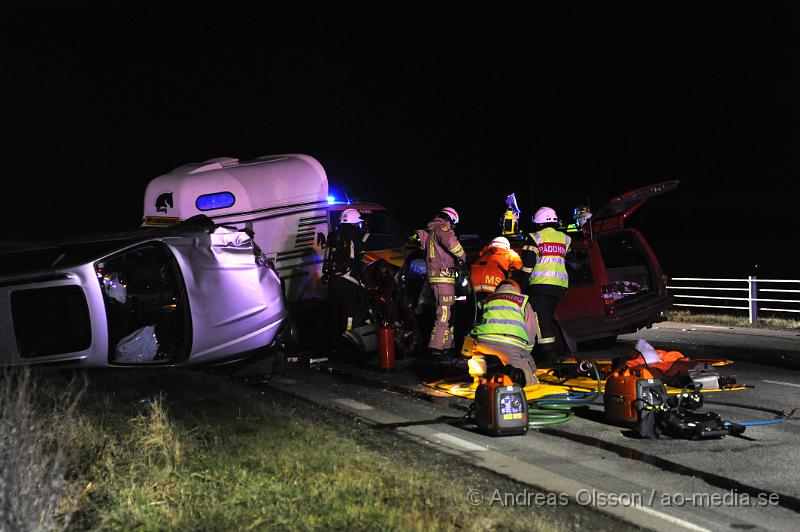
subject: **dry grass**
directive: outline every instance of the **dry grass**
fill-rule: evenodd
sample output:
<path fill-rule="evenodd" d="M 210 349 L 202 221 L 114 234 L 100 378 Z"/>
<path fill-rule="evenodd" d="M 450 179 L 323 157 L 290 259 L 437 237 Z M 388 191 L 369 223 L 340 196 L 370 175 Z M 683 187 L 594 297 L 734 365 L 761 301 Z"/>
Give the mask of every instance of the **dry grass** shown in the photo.
<path fill-rule="evenodd" d="M 800 330 L 800 320 L 796 320 L 780 318 L 760 318 L 756 324 L 750 324 L 747 317 L 737 316 L 725 314 L 712 314 L 692 312 L 681 310 L 673 310 L 668 313 L 668 319 L 671 321 L 702 324 L 731 326 L 760 328 L 778 330 Z"/>
<path fill-rule="evenodd" d="M 122 372 L 94 372 L 78 413 L 74 411 L 76 394 L 61 392 L 45 380 L 40 385 L 29 379 L 7 380 L 4 399 L 4 435 L 3 464 L 18 463 L 11 473 L 4 471 L 3 481 L 15 483 L 3 503 L 14 510 L 0 526 L 4 530 L 35 530 L 67 527 L 71 530 L 281 530 L 338 529 L 419 530 L 556 530 L 555 508 L 471 507 L 465 498 L 469 487 L 495 488 L 473 472 L 466 478 L 450 470 L 452 461 L 432 462 L 416 445 L 308 404 L 242 386 L 215 376 L 197 372 L 131 370 Z M 49 412 L 24 408 L 32 396 L 48 396 Z M 21 429 L 27 445 L 16 445 Z M 25 447 L 25 456 L 13 455 Z"/>
<path fill-rule="evenodd" d="M 75 416 L 75 409 L 86 386 L 86 382 L 76 378 L 66 381 L 60 378 L 43 380 L 26 368 L 14 370 L 5 367 L 0 376 L 0 529 L 17 531 L 62 529 L 69 526 L 72 511 L 59 511 L 61 502 L 71 496 L 72 486 L 67 479 L 71 451 L 79 434 Z"/>

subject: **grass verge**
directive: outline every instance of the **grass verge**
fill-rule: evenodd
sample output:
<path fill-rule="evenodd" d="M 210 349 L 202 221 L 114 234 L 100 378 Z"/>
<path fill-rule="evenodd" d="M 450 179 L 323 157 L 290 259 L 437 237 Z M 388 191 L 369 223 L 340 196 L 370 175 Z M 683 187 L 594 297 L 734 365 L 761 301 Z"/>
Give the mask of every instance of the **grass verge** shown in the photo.
<path fill-rule="evenodd" d="M 74 488 L 66 479 L 70 461 L 70 452 L 76 445 L 78 434 L 74 423 L 76 407 L 87 383 L 76 379 L 55 383 L 26 368 L 15 371 L 5 368 L 0 371 L 0 530 L 52 530 L 68 525 L 73 512 L 71 507 L 60 508 L 62 500 L 69 499 Z"/>
<path fill-rule="evenodd" d="M 777 330 L 800 330 L 800 320 L 796 320 L 780 318 L 760 318 L 756 324 L 750 324 L 748 318 L 744 317 L 724 314 L 717 314 L 699 313 L 680 310 L 672 310 L 668 312 L 667 320 L 671 321 L 702 324 L 759 328 Z"/>
<path fill-rule="evenodd" d="M 279 395 L 274 390 L 247 387 L 207 373 L 164 369 L 86 372 L 90 384 L 77 410 L 51 404 L 51 411 L 62 413 L 37 428 L 50 442 L 61 437 L 62 470 L 57 471 L 63 481 L 48 526 L 17 529 L 62 528 L 74 530 L 278 530 L 336 529 L 421 530 L 552 530 L 591 527 L 598 530 L 620 529 L 621 524 L 585 508 L 470 506 L 467 499 L 468 490 L 518 492 L 529 488 L 361 423 L 356 419 Z M 72 374 L 54 373 L 45 378 L 49 390 L 64 390 Z M 52 456 L 52 445 L 39 449 L 40 456 Z M 24 515 L 36 517 L 37 507 L 19 510 Z"/>

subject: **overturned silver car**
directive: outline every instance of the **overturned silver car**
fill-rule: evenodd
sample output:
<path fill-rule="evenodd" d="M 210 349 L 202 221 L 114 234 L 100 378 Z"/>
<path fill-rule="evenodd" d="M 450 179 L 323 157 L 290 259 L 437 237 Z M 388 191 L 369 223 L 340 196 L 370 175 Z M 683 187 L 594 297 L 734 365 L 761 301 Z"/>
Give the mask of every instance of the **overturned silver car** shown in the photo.
<path fill-rule="evenodd" d="M 166 229 L 149 229 L 0 252 L 0 365 L 56 364 L 74 367 L 213 364 L 243 358 L 271 346 L 286 315 L 280 279 L 247 233 L 215 225 L 206 219 L 194 220 Z"/>

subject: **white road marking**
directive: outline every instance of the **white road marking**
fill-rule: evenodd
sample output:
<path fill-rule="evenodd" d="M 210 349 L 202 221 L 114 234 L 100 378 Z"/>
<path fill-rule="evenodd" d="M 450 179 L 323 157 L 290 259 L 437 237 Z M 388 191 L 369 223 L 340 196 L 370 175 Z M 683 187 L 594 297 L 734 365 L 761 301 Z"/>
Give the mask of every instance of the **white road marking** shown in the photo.
<path fill-rule="evenodd" d="M 704 528 L 679 518 L 668 515 L 645 506 L 637 506 L 636 508 L 644 512 L 687 529 L 703 532 L 711 532 L 710 529 Z"/>
<path fill-rule="evenodd" d="M 333 400 L 343 405 L 356 410 L 372 410 L 373 407 L 364 403 L 360 402 L 347 398 L 337 398 Z"/>
<path fill-rule="evenodd" d="M 461 438 L 446 433 L 438 432 L 432 435 L 433 438 L 452 444 L 469 451 L 487 451 L 489 448 L 474 444 Z"/>
<path fill-rule="evenodd" d="M 786 382 L 781 381 L 763 380 L 763 382 L 773 384 L 795 387 L 796 387 L 800 388 L 800 384 L 797 384 Z"/>

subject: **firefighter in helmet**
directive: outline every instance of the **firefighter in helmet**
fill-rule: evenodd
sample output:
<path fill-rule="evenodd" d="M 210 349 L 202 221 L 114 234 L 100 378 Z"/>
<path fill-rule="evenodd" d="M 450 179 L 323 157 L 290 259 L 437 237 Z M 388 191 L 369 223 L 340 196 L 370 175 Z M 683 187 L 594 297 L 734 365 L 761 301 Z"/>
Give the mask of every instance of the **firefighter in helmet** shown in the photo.
<path fill-rule="evenodd" d="M 366 323 L 368 315 L 368 305 L 364 279 L 364 267 L 362 257 L 365 243 L 370 236 L 363 228 L 363 221 L 357 209 L 348 208 L 342 212 L 338 227 L 328 235 L 325 263 L 323 269 L 324 279 L 328 285 L 330 298 L 333 334 L 333 342 L 332 349 L 336 352 L 344 346 L 343 334 Z"/>
<path fill-rule="evenodd" d="M 449 351 L 454 345 L 453 328 L 450 323 L 452 315 L 451 308 L 455 301 L 456 287 L 456 268 L 463 264 L 466 254 L 453 229 L 459 221 L 458 213 L 451 207 L 444 207 L 427 225 L 426 229 L 416 231 L 420 245 L 425 252 L 426 270 L 426 280 L 434 292 L 436 309 L 434 325 L 428 345 L 431 356 L 437 363 L 452 362 Z"/>
<path fill-rule="evenodd" d="M 469 337 L 472 341 L 472 346 L 464 348 L 469 352 L 461 352 L 472 356 L 468 362 L 469 372 L 474 378 L 487 374 L 487 358 L 494 357 L 502 363 L 501 372 L 509 375 L 512 380 L 523 387 L 538 384 L 538 380 L 535 375 L 536 367 L 531 352 L 538 334 L 535 314 L 529 302 L 529 297 L 522 292 L 528 276 L 518 269 L 511 273 L 510 278 L 504 279 L 491 294 L 478 305 L 480 313 L 477 323 L 470 332 Z"/>
<path fill-rule="evenodd" d="M 480 302 L 490 294 L 494 292 L 499 283 L 508 277 L 511 271 L 522 268 L 522 262 L 518 253 L 511 249 L 509 240 L 505 237 L 499 236 L 491 241 L 489 245 L 483 248 L 470 266 L 472 284 L 475 292 L 476 302 Z"/>
<path fill-rule="evenodd" d="M 567 232 L 580 232 L 582 228 L 589 220 L 592 216 L 592 214 L 588 207 L 584 205 L 580 205 L 573 210 L 573 217 L 574 223 L 567 226 Z"/>
<path fill-rule="evenodd" d="M 568 275 L 565 263 L 565 258 L 570 246 L 571 240 L 568 235 L 558 230 L 559 220 L 556 213 L 552 208 L 544 206 L 537 210 L 532 218 L 534 231 L 528 235 L 522 249 L 523 272 L 530 274 L 526 291 L 532 300 L 533 308 L 537 316 L 540 334 L 535 353 L 538 360 L 543 361 L 556 359 L 556 325 L 554 315 L 558 302 L 563 296 L 568 286 Z"/>

